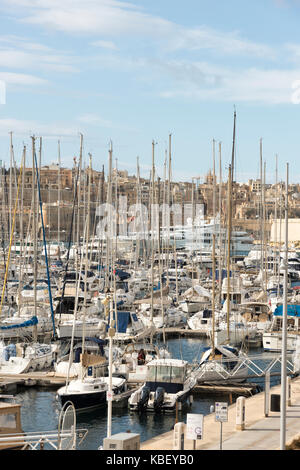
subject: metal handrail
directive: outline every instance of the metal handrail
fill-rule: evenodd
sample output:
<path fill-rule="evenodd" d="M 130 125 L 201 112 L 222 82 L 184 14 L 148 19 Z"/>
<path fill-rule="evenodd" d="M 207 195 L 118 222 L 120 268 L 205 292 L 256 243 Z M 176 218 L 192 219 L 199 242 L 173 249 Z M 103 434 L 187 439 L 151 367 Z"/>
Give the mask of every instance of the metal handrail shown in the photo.
<path fill-rule="evenodd" d="M 46 442 L 54 448 L 54 449 L 58 450 L 58 445 L 54 444 L 60 440 L 58 439 L 72 438 L 74 434 L 72 431 L 59 433 L 56 431 L 47 431 L 45 432 L 34 432 L 27 434 L 18 433 L 1 435 L 0 439 L 0 443 L 7 443 L 11 445 L 20 444 L 29 445 L 32 450 L 37 449 L 38 445 L 42 448 Z M 76 436 L 80 438 L 78 445 L 80 445 L 85 438 L 89 430 L 83 429 L 75 429 Z"/>

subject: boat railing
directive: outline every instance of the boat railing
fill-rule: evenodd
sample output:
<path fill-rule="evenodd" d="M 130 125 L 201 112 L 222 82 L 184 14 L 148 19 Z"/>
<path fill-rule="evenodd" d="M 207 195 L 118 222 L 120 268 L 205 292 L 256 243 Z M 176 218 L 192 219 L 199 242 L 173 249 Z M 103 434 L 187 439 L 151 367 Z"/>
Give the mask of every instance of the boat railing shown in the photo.
<path fill-rule="evenodd" d="M 58 431 L 34 432 L 26 434 L 22 433 L 2 434 L 0 438 L 0 450 L 2 445 L 6 445 L 18 447 L 22 447 L 22 449 L 31 450 L 43 450 L 46 444 L 56 450 L 65 450 L 61 443 L 65 441 L 72 443 L 68 449 L 76 449 L 76 444 L 79 446 L 85 438 L 88 432 L 86 429 L 76 429 L 75 432 L 76 435 L 74 439 L 74 431 L 64 432 L 58 433 Z"/>

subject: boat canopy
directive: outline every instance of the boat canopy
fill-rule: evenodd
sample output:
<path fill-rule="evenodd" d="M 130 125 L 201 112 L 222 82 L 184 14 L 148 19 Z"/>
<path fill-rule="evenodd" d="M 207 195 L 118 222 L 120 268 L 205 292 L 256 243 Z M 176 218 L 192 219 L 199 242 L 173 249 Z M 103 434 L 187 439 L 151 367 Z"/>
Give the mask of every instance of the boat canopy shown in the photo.
<path fill-rule="evenodd" d="M 129 311 L 119 311 L 117 312 L 116 331 L 118 333 L 126 333 L 127 328 L 131 321 L 138 321 L 136 314 L 132 314 L 131 316 Z M 108 318 L 108 324 L 107 329 L 109 328 L 110 318 Z M 115 321 L 115 312 L 113 312 L 113 318 Z"/>
<path fill-rule="evenodd" d="M 289 316 L 300 317 L 300 305 L 290 304 L 288 304 L 287 307 L 287 315 Z M 278 305 L 280 306 L 277 306 L 273 314 L 275 316 L 282 316 L 283 314 L 283 305 Z"/>
<path fill-rule="evenodd" d="M 7 330 L 16 328 L 20 328 L 33 326 L 37 324 L 38 322 L 38 318 L 35 316 L 34 315 L 31 319 L 22 323 L 10 325 L 4 326 L 0 326 L 0 330 Z"/>

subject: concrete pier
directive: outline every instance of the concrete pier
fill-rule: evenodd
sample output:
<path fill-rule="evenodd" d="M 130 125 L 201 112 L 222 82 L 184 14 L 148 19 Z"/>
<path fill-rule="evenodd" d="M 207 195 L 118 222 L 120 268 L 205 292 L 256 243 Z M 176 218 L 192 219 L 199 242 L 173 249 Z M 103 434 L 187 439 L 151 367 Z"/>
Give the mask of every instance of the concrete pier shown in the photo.
<path fill-rule="evenodd" d="M 242 432 L 237 430 L 236 421 L 236 404 L 228 406 L 228 422 L 222 423 L 222 450 L 280 450 L 280 412 L 270 412 L 266 418 L 264 409 L 265 396 L 264 391 L 249 398 L 245 398 L 245 428 Z M 286 442 L 287 446 L 300 439 L 300 376 L 291 381 L 291 397 L 290 406 L 287 406 L 286 421 Z M 203 439 L 196 441 L 196 450 L 220 450 L 220 423 L 215 421 L 215 414 L 213 413 L 208 415 L 204 416 L 203 433 Z M 141 450 L 173 450 L 173 430 L 145 442 L 141 443 Z M 193 450 L 193 441 L 185 439 L 184 450 Z M 278 385 L 270 389 L 270 394 L 280 394 L 281 386 Z"/>

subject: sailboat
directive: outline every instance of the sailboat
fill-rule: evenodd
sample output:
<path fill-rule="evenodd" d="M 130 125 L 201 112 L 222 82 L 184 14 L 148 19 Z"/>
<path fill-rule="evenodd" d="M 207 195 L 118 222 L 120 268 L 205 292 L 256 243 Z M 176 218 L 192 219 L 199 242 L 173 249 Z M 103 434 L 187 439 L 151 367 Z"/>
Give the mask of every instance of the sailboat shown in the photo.
<path fill-rule="evenodd" d="M 0 341 L 0 373 L 6 375 L 26 373 L 36 371 L 43 371 L 51 369 L 58 350 L 58 346 L 54 344 L 28 343 L 6 344 L 2 341 Z"/>
<path fill-rule="evenodd" d="M 214 348 L 210 347 L 205 349 L 201 358 L 197 372 L 197 383 L 225 383 L 242 382 L 246 380 L 248 375 L 248 368 L 244 362 L 247 357 L 244 353 L 233 347 L 225 344 L 217 344 Z"/>
<path fill-rule="evenodd" d="M 68 375 L 66 381 L 66 385 L 58 389 L 56 397 L 62 406 L 69 401 L 73 402 L 76 411 L 88 410 L 106 405 L 107 392 L 110 390 L 110 377 L 96 376 L 97 367 L 107 361 L 104 356 L 97 354 L 88 354 L 85 347 L 85 341 L 86 339 L 84 326 L 85 318 L 83 318 L 82 353 L 80 357 L 81 367 L 81 376 L 72 380 L 68 380 L 73 358 L 73 354 L 74 338 L 76 322 L 76 316 L 78 305 L 78 296 L 80 281 L 80 276 L 78 276 L 77 283 L 77 292 L 74 312 L 72 337 L 71 344 L 71 352 L 69 358 L 69 362 Z M 126 379 L 119 377 L 112 377 L 112 392 L 116 394 L 125 391 Z M 89 235 L 90 199 L 88 192 L 88 212 L 85 223 L 84 238 L 88 244 Z M 88 249 L 86 249 L 85 256 L 85 266 L 87 272 L 88 264 Z M 79 273 L 82 272 L 83 257 L 81 257 Z M 89 178 L 91 173 L 91 155 L 90 157 Z"/>

